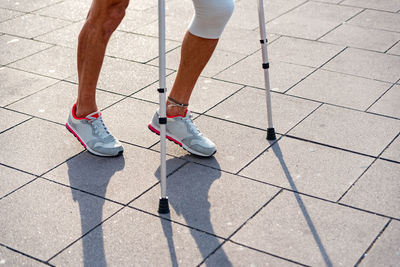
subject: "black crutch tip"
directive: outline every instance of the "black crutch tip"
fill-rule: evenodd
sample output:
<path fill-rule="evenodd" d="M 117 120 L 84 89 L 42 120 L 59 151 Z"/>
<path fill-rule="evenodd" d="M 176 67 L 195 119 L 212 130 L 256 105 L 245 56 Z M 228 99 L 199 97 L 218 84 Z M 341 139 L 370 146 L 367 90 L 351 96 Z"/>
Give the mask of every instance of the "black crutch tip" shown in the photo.
<path fill-rule="evenodd" d="M 276 140 L 276 136 L 274 128 L 268 128 L 267 131 L 267 140 Z"/>
<path fill-rule="evenodd" d="M 163 214 L 168 214 L 170 212 L 169 207 L 169 205 L 168 198 L 160 198 L 159 204 L 158 213 Z"/>

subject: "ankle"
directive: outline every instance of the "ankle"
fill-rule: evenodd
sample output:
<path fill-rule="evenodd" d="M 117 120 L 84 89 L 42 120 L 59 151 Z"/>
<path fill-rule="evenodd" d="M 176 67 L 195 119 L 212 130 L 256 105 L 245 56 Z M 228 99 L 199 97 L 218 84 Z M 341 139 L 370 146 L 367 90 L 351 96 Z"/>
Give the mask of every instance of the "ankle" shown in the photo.
<path fill-rule="evenodd" d="M 167 111 L 166 109 L 167 116 L 185 116 L 187 109 L 186 107 L 169 106 L 167 106 Z"/>
<path fill-rule="evenodd" d="M 83 118 L 92 113 L 98 111 L 98 109 L 96 105 L 87 106 L 81 105 L 77 103 L 76 105 L 75 112 L 75 116 L 77 116 L 79 118 Z"/>

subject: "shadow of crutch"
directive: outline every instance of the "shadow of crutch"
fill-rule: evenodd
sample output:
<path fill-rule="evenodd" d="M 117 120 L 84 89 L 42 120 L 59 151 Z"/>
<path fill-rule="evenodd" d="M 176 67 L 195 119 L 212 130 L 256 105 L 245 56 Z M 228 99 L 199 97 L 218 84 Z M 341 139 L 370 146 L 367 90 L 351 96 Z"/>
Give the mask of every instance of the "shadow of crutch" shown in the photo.
<path fill-rule="evenodd" d="M 300 208 L 310 230 L 323 258 L 327 267 L 332 267 L 333 265 L 327 252 L 314 225 L 301 197 L 299 193 L 294 193 L 297 202 Z M 270 141 L 270 144 L 273 144 L 271 148 L 278 159 L 288 181 L 292 190 L 295 192 L 298 192 L 296 185 L 294 182 L 289 170 L 284 160 L 284 158 L 278 142 Z"/>

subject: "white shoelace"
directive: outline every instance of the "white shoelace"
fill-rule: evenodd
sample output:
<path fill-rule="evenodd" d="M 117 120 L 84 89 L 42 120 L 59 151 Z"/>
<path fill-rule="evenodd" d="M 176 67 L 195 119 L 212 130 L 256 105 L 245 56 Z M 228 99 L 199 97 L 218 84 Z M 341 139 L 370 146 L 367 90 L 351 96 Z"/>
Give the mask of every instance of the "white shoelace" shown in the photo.
<path fill-rule="evenodd" d="M 103 121 L 101 116 L 100 116 L 94 120 L 91 120 L 91 122 L 95 131 L 95 134 L 100 136 L 102 138 L 106 138 L 111 135 L 108 130 Z"/>

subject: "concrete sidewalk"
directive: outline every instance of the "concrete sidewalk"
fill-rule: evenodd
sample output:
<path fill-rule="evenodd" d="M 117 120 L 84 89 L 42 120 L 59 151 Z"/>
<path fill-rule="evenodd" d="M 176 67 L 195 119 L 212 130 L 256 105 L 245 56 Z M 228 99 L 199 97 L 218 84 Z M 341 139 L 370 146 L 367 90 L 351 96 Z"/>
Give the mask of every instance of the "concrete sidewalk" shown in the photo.
<path fill-rule="evenodd" d="M 98 85 L 98 103 L 108 127 L 124 144 L 125 154 L 117 158 L 101 158 L 90 155 L 65 128 L 64 124 L 77 93 L 76 54 L 77 37 L 90 5 L 90 0 L 0 0 L 0 266 L 11 266 L 107 266 L 386 266 L 400 266 L 400 0 L 265 0 L 271 67 L 273 115 L 279 141 L 270 143 L 265 139 L 267 126 L 256 0 L 237 0 L 235 11 L 213 57 L 198 82 L 191 101 L 196 125 L 217 144 L 218 153 L 209 159 L 194 157 L 168 141 L 168 188 L 172 214 L 160 217 L 157 212 L 159 192 L 159 138 L 146 128 L 158 104 L 158 55 L 157 0 L 132 0 L 125 19 L 111 39 Z M 174 80 L 179 61 L 181 40 L 191 18 L 192 4 L 190 0 L 167 0 L 167 40 L 168 89 Z"/>

